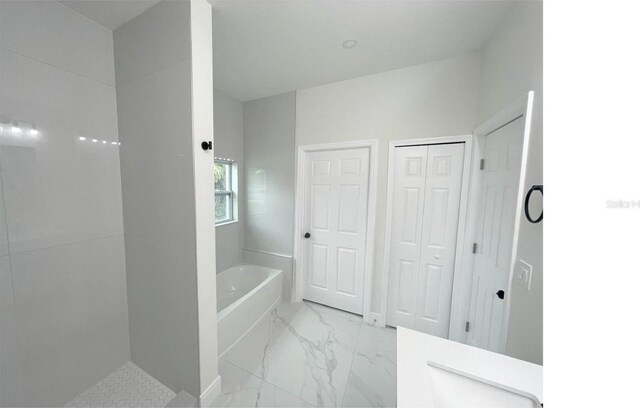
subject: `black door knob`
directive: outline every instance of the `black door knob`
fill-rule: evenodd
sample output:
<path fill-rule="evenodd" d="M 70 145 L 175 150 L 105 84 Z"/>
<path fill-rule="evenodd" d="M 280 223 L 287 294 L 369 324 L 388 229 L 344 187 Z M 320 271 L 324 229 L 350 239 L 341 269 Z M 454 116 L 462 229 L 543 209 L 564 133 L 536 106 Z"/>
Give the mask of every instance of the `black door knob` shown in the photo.
<path fill-rule="evenodd" d="M 496 292 L 496 296 L 497 295 L 499 299 L 503 300 L 504 298 L 504 294 L 505 294 L 504 290 L 500 290 Z"/>
<path fill-rule="evenodd" d="M 311 237 L 311 234 L 307 232 L 307 233 L 304 234 L 304 238 L 308 239 L 309 238 Z"/>
<path fill-rule="evenodd" d="M 202 149 L 206 151 L 208 150 L 212 150 L 212 141 L 203 141 L 201 144 Z"/>

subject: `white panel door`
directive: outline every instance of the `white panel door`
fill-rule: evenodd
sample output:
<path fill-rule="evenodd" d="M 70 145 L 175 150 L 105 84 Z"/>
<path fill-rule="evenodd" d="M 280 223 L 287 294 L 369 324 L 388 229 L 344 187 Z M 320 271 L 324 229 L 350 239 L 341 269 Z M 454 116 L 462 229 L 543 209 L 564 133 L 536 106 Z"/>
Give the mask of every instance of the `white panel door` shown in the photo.
<path fill-rule="evenodd" d="M 419 269 L 423 223 L 425 187 L 427 167 L 427 145 L 422 146 L 400 147 L 395 149 L 394 168 L 389 170 L 393 172 L 394 182 L 390 262 L 387 316 L 387 324 L 394 327 L 400 326 L 414 329 L 417 294 L 417 273 Z"/>
<path fill-rule="evenodd" d="M 467 340 L 469 344 L 493 351 L 499 351 L 506 294 L 511 264 L 518 189 L 521 166 L 524 128 L 524 119 L 520 118 L 485 137 L 481 151 L 484 158 L 484 169 L 480 171 L 480 191 L 475 241 L 476 245 L 472 285 L 472 294 L 470 306 L 469 332 Z"/>
<path fill-rule="evenodd" d="M 429 145 L 396 148 L 395 156 L 394 181 L 393 224 L 391 235 L 390 272 L 387 323 L 393 326 L 403 326 L 441 337 L 448 337 L 455 254 L 463 168 L 464 143 L 453 144 Z"/>
<path fill-rule="evenodd" d="M 313 301 L 358 314 L 363 314 L 364 282 L 369 171 L 369 148 L 355 148 L 351 149 L 311 152 L 307 153 L 305 177 L 304 230 L 309 236 L 304 242 L 303 248 L 305 264 L 304 289 L 304 298 Z"/>

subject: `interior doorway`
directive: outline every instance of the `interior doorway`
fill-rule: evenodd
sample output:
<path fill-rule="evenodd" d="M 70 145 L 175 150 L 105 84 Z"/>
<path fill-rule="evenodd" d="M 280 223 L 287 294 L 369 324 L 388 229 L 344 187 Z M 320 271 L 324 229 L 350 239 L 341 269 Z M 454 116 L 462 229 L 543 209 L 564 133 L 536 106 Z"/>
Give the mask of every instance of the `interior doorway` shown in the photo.
<path fill-rule="evenodd" d="M 364 316 L 369 309 L 373 250 L 373 226 L 375 214 L 375 141 L 364 141 L 299 147 L 296 210 L 296 290 L 300 300 L 305 299 Z"/>

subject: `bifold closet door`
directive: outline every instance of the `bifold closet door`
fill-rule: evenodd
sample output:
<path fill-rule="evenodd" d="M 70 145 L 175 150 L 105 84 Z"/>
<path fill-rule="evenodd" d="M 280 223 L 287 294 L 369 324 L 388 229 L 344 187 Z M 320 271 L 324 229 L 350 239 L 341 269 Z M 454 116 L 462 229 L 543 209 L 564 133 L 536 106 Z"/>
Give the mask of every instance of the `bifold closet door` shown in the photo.
<path fill-rule="evenodd" d="M 463 167 L 464 143 L 428 145 L 395 148 L 393 202 L 387 320 L 388 325 L 406 327 L 442 337 L 448 337 L 455 253 Z"/>

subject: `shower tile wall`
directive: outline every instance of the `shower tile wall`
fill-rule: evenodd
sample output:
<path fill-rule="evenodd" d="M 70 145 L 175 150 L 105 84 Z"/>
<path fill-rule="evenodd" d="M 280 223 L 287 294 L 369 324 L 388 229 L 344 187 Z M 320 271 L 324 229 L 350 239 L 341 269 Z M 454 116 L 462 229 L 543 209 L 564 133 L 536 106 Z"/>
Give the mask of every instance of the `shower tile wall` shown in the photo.
<path fill-rule="evenodd" d="M 214 152 L 216 157 L 227 158 L 237 162 L 238 170 L 239 213 L 238 222 L 215 227 L 216 237 L 216 271 L 219 273 L 230 267 L 242 264 L 242 251 L 244 239 L 244 225 L 245 221 L 244 204 L 244 170 L 243 147 L 243 111 L 241 102 L 218 91 L 214 91 Z"/>
<path fill-rule="evenodd" d="M 62 404 L 130 360 L 120 172 L 112 33 L 55 1 L 18 2 L 1 1 L 0 6 L 0 154 L 0 225 L 0 257 L 1 351 L 0 392 L 2 405 L 54 406 Z M 30 134 L 32 125 L 39 131 L 37 135 Z M 12 129 L 17 124 L 19 132 Z"/>
<path fill-rule="evenodd" d="M 295 157 L 294 149 L 295 139 L 296 96 L 295 91 L 283 94 L 243 103 L 243 113 L 245 184 L 246 199 L 243 261 L 273 268 L 282 269 L 284 273 L 284 299 L 290 299 L 292 280 L 294 189 Z"/>
<path fill-rule="evenodd" d="M 182 1 L 163 1 L 116 29 L 113 34 L 114 38 L 119 133 L 122 141 L 121 160 L 131 355 L 131 361 L 174 391 L 184 390 L 199 397 L 198 313 L 196 277 L 196 238 L 194 168 L 192 133 L 192 61 L 190 57 L 190 3 Z"/>

